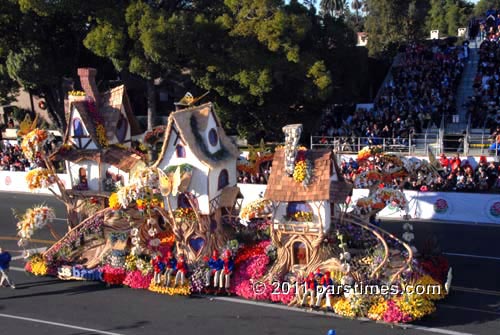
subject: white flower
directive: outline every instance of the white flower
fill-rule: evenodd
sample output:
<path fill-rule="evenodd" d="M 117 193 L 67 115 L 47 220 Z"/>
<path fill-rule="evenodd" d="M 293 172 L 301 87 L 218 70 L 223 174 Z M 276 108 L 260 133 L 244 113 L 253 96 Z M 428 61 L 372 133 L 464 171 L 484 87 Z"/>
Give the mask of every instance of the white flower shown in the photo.
<path fill-rule="evenodd" d="M 149 245 L 153 247 L 156 247 L 160 245 L 160 240 L 156 238 L 157 239 L 154 239 L 150 240 Z"/>
<path fill-rule="evenodd" d="M 445 290 L 448 295 L 451 287 L 452 277 L 453 277 L 452 272 L 452 268 L 450 267 L 447 275 L 447 279 L 445 285 Z"/>
<path fill-rule="evenodd" d="M 150 228 L 148 231 L 149 236 L 154 237 L 156 235 L 157 231 L 155 228 Z"/>
<path fill-rule="evenodd" d="M 343 252 L 345 253 L 341 253 L 340 256 L 340 260 L 350 261 L 351 257 L 350 253 L 348 252 Z"/>
<path fill-rule="evenodd" d="M 341 265 L 341 271 L 345 273 L 349 273 L 351 269 L 351 266 L 347 263 L 345 263 Z"/>
<path fill-rule="evenodd" d="M 416 254 L 418 253 L 418 251 L 416 247 L 412 245 L 411 247 L 410 247 L 413 253 Z"/>
<path fill-rule="evenodd" d="M 405 241 L 409 243 L 410 242 L 413 240 L 414 240 L 414 234 L 410 232 L 405 232 L 402 236 Z"/>
<path fill-rule="evenodd" d="M 413 231 L 413 225 L 407 222 L 403 225 L 403 229 L 406 231 Z"/>
<path fill-rule="evenodd" d="M 347 299 L 349 299 L 354 296 L 354 290 L 353 290 L 349 288 L 350 289 L 346 289 L 344 292 L 344 297 Z"/>
<path fill-rule="evenodd" d="M 137 236 L 139 231 L 137 228 L 133 228 L 131 231 L 131 236 Z"/>
<path fill-rule="evenodd" d="M 141 240 L 137 237 L 133 237 L 131 240 L 131 243 L 134 245 L 138 245 L 140 241 Z"/>

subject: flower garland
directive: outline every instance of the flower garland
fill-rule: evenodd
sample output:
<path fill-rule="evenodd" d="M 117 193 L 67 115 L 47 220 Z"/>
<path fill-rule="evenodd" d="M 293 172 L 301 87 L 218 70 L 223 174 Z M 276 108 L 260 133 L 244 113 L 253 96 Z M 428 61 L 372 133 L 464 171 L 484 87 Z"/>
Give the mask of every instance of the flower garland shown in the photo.
<path fill-rule="evenodd" d="M 41 229 L 47 225 L 48 223 L 53 221 L 56 217 L 54 209 L 46 206 L 40 206 L 28 209 L 21 217 L 20 220 L 17 224 L 17 228 L 18 232 L 17 234 L 20 238 L 18 244 L 20 246 L 25 246 L 31 238 L 35 231 Z"/>
<path fill-rule="evenodd" d="M 76 90 L 72 90 L 68 92 L 68 96 L 86 96 L 86 93 L 83 91 Z"/>
<path fill-rule="evenodd" d="M 153 292 L 170 295 L 178 295 L 189 296 L 191 293 L 190 284 L 188 283 L 183 286 L 173 287 L 169 287 L 158 285 L 152 280 L 150 285 L 148 289 Z"/>
<path fill-rule="evenodd" d="M 96 108 L 95 103 L 92 99 L 87 99 L 87 107 L 91 118 L 94 122 L 97 138 L 98 142 L 101 146 L 106 147 L 108 146 L 108 140 L 106 134 L 106 130 L 104 126 L 104 122 L 102 117 L 98 112 Z"/>
<path fill-rule="evenodd" d="M 301 183 L 304 187 L 310 184 L 312 180 L 313 172 L 313 165 L 312 160 L 306 159 L 306 155 L 307 151 L 305 150 L 299 150 L 296 157 L 294 170 L 293 173 L 293 178 L 296 182 Z"/>
<path fill-rule="evenodd" d="M 109 198 L 109 208 L 113 209 L 114 210 L 119 210 L 122 206 L 119 201 L 119 198 L 117 193 L 112 193 Z"/>
<path fill-rule="evenodd" d="M 34 129 L 25 136 L 24 137 L 21 143 L 21 148 L 25 157 L 32 162 L 35 160 L 37 153 L 41 152 L 45 143 L 49 137 L 49 133 L 45 130 L 38 129 Z"/>
<path fill-rule="evenodd" d="M 26 177 L 26 181 L 28 185 L 29 190 L 32 191 L 42 188 L 47 188 L 56 182 L 56 177 L 50 173 L 49 169 L 39 168 L 31 170 L 27 173 Z"/>
<path fill-rule="evenodd" d="M 311 212 L 298 211 L 298 212 L 293 213 L 292 218 L 292 220 L 299 222 L 312 222 L 313 218 L 313 213 Z"/>
<path fill-rule="evenodd" d="M 251 202 L 244 206 L 240 212 L 239 217 L 243 220 L 248 221 L 262 215 L 267 215 L 272 213 L 272 201 L 267 199 L 258 199 Z"/>

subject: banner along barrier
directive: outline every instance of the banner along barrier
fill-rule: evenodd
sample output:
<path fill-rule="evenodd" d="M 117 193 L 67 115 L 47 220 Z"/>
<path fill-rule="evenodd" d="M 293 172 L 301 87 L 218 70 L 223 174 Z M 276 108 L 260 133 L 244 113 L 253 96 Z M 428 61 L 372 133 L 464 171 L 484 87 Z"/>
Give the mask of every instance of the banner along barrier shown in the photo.
<path fill-rule="evenodd" d="M 0 191 L 13 192 L 22 192 L 31 193 L 27 186 L 26 180 L 26 176 L 28 172 L 4 171 L 0 171 Z M 66 188 L 70 188 L 71 186 L 70 178 L 68 174 L 57 174 L 62 181 Z M 32 192 L 38 194 L 53 194 L 47 189 L 40 189 Z M 58 194 L 57 186 L 52 189 Z"/>
<path fill-rule="evenodd" d="M 500 224 L 500 194 L 484 194 L 449 192 L 427 192 L 411 191 L 404 191 L 406 197 L 409 202 L 409 214 L 411 218 L 418 219 L 436 220 L 445 221 L 455 221 L 479 223 L 483 223 Z M 389 205 L 384 208 L 378 215 L 381 218 L 402 218 L 405 214 L 405 212 Z M 367 196 L 369 192 L 367 189 L 354 189 L 351 204 L 355 204 L 358 199 Z"/>

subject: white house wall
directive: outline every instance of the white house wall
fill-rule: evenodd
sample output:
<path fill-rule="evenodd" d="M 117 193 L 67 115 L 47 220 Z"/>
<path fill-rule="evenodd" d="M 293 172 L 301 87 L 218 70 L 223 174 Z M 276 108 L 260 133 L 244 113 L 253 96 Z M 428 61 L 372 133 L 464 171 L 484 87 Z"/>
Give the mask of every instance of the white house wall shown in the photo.
<path fill-rule="evenodd" d="M 100 180 L 99 175 L 99 169 L 98 165 L 95 161 L 85 160 L 86 161 L 81 161 L 77 163 L 69 162 L 69 168 L 72 179 L 72 185 L 76 187 L 79 183 L 79 169 L 82 167 L 86 169 L 87 181 L 89 190 L 98 191 L 99 189 L 99 184 Z"/>
<path fill-rule="evenodd" d="M 188 191 L 192 192 L 197 197 L 200 210 L 202 214 L 208 214 L 209 210 L 208 187 L 207 183 L 208 179 L 208 167 L 201 162 L 193 153 L 188 146 L 184 145 L 185 153 L 185 157 L 183 158 L 177 157 L 176 152 L 176 145 L 179 144 L 183 145 L 182 141 L 179 140 L 174 146 L 174 142 L 177 137 L 174 127 L 172 127 L 172 132 L 169 139 L 165 153 L 158 167 L 163 169 L 169 166 L 176 166 L 186 164 L 193 166 L 193 173 Z M 171 204 L 177 208 L 177 197 L 171 199 Z"/>
<path fill-rule="evenodd" d="M 78 145 L 78 141 L 74 139 L 74 125 L 73 120 L 78 117 L 81 121 L 82 127 L 83 127 L 83 131 L 85 136 L 89 136 L 89 133 L 87 129 L 87 126 L 83 121 L 79 112 L 76 107 L 72 107 L 72 116 L 70 126 L 70 132 L 69 130 L 70 140 L 76 145 Z M 94 142 L 89 138 L 83 138 L 82 141 L 82 145 L 85 145 L 86 142 L 90 140 L 90 141 L 89 145 L 84 149 L 97 149 L 97 148 Z"/>
<path fill-rule="evenodd" d="M 228 186 L 235 186 L 237 181 L 236 170 L 236 160 L 232 160 L 223 166 L 211 169 L 209 173 L 209 199 L 213 199 L 218 196 L 221 192 L 221 190 L 218 190 L 218 179 L 221 172 L 225 168 L 228 172 Z"/>
<path fill-rule="evenodd" d="M 205 144 L 207 148 L 210 153 L 214 153 L 220 150 L 221 149 L 220 140 L 220 134 L 218 133 L 217 126 L 215 119 L 213 115 L 213 111 L 212 110 L 209 114 L 207 125 L 206 129 L 204 130 L 202 134 L 201 134 L 205 141 Z M 211 145 L 209 139 L 209 133 L 211 129 L 215 129 L 217 133 L 218 140 L 216 145 L 214 146 Z"/>

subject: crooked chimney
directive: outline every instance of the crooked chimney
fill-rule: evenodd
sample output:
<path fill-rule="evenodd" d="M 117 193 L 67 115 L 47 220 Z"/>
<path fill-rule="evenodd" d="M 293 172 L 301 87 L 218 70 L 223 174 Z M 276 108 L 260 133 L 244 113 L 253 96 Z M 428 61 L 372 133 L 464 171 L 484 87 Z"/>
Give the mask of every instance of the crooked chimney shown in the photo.
<path fill-rule="evenodd" d="M 293 124 L 283 127 L 282 129 L 285 134 L 285 170 L 288 175 L 292 176 L 294 171 L 295 165 L 295 160 L 297 152 L 297 146 L 301 135 L 302 129 L 302 124 Z"/>
<path fill-rule="evenodd" d="M 81 85 L 86 95 L 95 102 L 96 109 L 99 105 L 99 99 L 100 95 L 96 83 L 95 78 L 97 70 L 93 68 L 78 68 L 78 74 L 80 78 Z"/>

